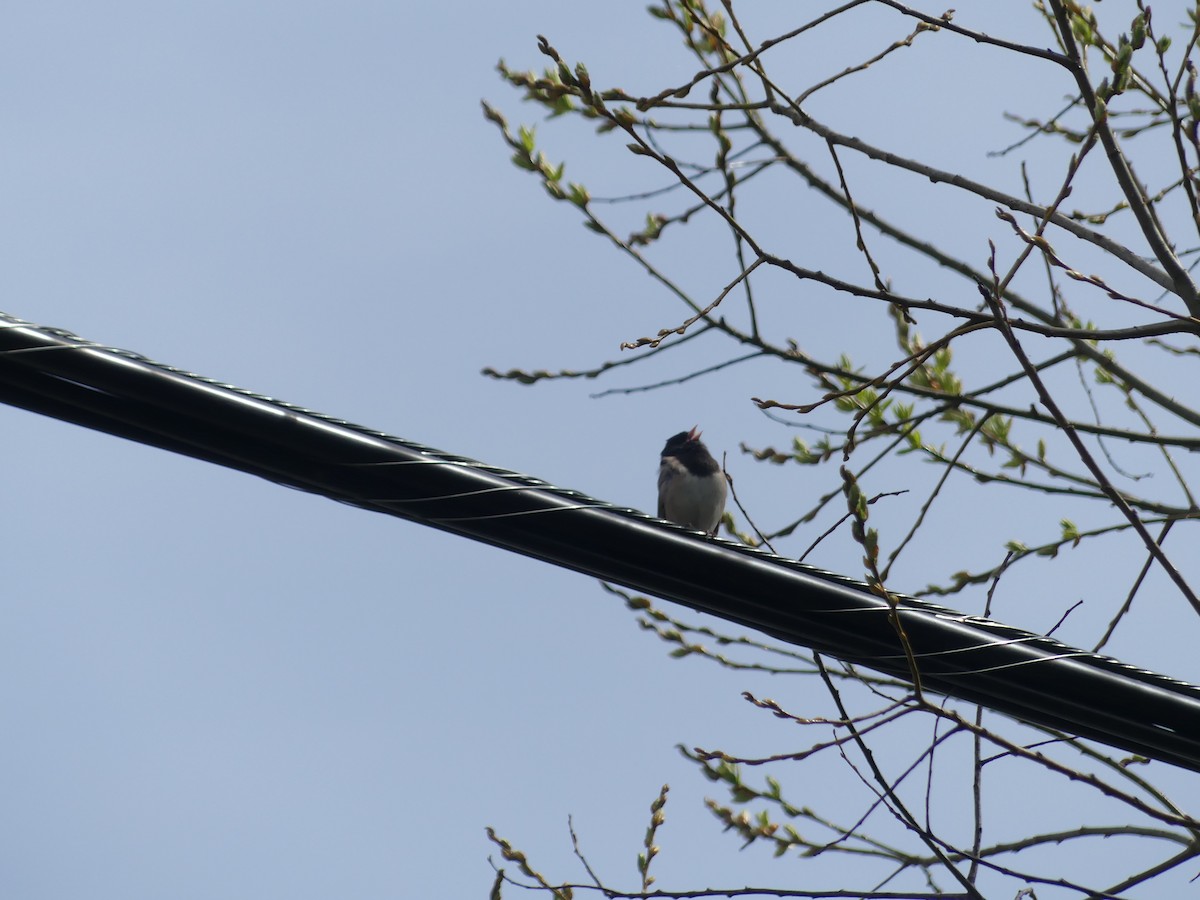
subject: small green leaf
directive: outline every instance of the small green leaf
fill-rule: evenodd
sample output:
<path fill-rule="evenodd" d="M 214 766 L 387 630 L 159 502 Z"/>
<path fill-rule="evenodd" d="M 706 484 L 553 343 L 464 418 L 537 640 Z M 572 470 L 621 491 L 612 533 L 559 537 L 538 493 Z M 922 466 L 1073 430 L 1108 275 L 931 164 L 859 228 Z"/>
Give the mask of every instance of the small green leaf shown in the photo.
<path fill-rule="evenodd" d="M 1140 12 L 1133 20 L 1131 27 L 1131 45 L 1134 50 L 1138 50 L 1142 48 L 1146 39 L 1147 29 L 1145 15 Z"/>
<path fill-rule="evenodd" d="M 1093 34 L 1090 26 L 1087 20 L 1081 15 L 1075 14 L 1071 19 L 1071 31 L 1075 38 L 1081 43 L 1085 45 L 1090 45 L 1093 41 Z"/>
<path fill-rule="evenodd" d="M 568 186 L 569 190 L 568 195 L 568 199 L 573 203 L 581 208 L 585 208 L 590 200 L 590 195 L 585 186 L 572 182 Z"/>
<path fill-rule="evenodd" d="M 532 153 L 535 145 L 535 136 L 536 128 L 522 125 L 518 130 L 518 137 L 522 146 L 528 153 Z"/>

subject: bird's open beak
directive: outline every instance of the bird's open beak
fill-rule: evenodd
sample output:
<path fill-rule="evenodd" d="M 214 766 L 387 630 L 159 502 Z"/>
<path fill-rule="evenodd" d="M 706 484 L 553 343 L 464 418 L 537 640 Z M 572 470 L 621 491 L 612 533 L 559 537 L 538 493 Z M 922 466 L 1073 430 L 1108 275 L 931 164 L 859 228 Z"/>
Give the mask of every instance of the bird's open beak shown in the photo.
<path fill-rule="evenodd" d="M 689 432 L 687 440 L 690 441 L 696 441 L 700 439 L 701 433 L 698 429 L 698 425 L 695 425 Z"/>

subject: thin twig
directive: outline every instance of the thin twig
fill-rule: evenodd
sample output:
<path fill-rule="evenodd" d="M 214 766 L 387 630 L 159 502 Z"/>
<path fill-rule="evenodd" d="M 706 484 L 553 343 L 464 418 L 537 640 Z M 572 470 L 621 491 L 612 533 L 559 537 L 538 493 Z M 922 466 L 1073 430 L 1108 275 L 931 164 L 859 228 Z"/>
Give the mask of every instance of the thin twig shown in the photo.
<path fill-rule="evenodd" d="M 1027 374 L 1042 403 L 1054 418 L 1074 447 L 1084 465 L 1091 471 L 1097 482 L 1142 538 L 1143 542 L 1195 611 L 1200 615 L 1200 601 L 1181 574 L 1165 555 L 1135 511 L 1130 507 L 1121 493 L 1116 490 L 1081 440 L 1074 426 L 1061 411 L 1025 353 L 1013 330 L 1008 326 L 1004 304 L 990 291 L 980 284 L 980 291 L 995 312 L 1000 332 Z"/>

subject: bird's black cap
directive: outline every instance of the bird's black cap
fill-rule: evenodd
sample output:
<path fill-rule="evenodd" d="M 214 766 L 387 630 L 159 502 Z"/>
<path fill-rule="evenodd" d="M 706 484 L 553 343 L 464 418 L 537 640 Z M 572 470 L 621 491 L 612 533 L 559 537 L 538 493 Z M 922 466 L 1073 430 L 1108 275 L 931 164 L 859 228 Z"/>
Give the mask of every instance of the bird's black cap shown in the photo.
<path fill-rule="evenodd" d="M 695 426 L 689 431 L 681 432 L 674 435 L 667 440 L 661 455 L 673 455 L 691 442 L 700 444 L 699 440 L 701 433 L 697 430 L 699 426 Z"/>

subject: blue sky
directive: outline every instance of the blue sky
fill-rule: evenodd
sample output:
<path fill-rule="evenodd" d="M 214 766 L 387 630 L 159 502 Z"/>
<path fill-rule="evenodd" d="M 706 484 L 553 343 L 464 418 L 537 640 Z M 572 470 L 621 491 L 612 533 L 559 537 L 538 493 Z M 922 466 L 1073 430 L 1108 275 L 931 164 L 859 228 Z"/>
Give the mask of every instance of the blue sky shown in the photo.
<path fill-rule="evenodd" d="M 522 847 L 552 880 L 583 877 L 569 850 L 568 814 L 594 867 L 630 889 L 649 806 L 664 781 L 672 784 L 659 873 L 663 888 L 797 883 L 805 871 L 738 846 L 701 807 L 713 789 L 680 759 L 675 744 L 715 746 L 736 734 L 743 752 L 777 752 L 790 738 L 740 699 L 740 691 L 779 692 L 784 681 L 673 659 L 592 581 L 523 558 L 16 410 L 0 409 L 6 441 L 0 700 L 7 735 L 0 745 L 0 890 L 9 898 L 483 896 L 491 882 L 487 824 Z M 663 391 L 592 400 L 588 393 L 684 374 L 668 357 L 620 379 L 521 387 L 480 377 L 481 367 L 584 368 L 618 356 L 617 345 L 676 322 L 680 309 L 514 167 L 478 102 L 488 97 L 516 123 L 538 119 L 493 73 L 495 60 L 541 69 L 534 35 L 544 33 L 568 58 L 587 60 L 594 81 L 650 90 L 691 76 L 676 39 L 644 16 L 642 1 L 596 8 L 533 1 L 486 5 L 385 3 L 22 4 L 4 13 L 0 75 L 4 311 L 273 396 L 643 509 L 652 509 L 657 455 L 665 436 L 699 422 L 712 449 L 729 451 L 742 496 L 775 522 L 831 487 L 745 461 L 736 448 L 790 439 L 747 401 L 755 393 L 784 396 L 796 383 L 761 365 Z M 585 132 L 548 123 L 539 130 L 548 153 L 598 194 L 661 187 L 662 180 Z M 865 91 L 841 120 L 907 142 L 946 118 L 902 119 L 886 99 Z M 946 71 L 900 68 L 895 77 L 948 95 L 936 109 L 974 102 L 957 76 L 976 50 L 961 40 L 939 58 Z M 795 220 L 801 246 L 832 260 L 851 240 L 806 228 L 805 195 L 749 212 Z M 1017 133 L 997 127 L 938 151 L 975 169 Z M 671 251 L 683 275 L 704 291 L 729 281 L 728 262 L 690 255 L 686 244 Z M 774 321 L 824 347 L 845 333 L 835 320 L 789 310 Z M 805 785 L 805 802 L 862 809 L 845 777 Z M 1062 612 L 1018 597 L 1007 611 L 1017 625 L 1044 631 Z M 946 561 L 935 552 L 913 559 L 904 589 L 946 577 Z M 813 47 L 796 70 L 834 71 L 849 63 L 832 47 Z M 982 563 L 1011 533 L 984 520 Z M 858 554 L 847 545 L 821 563 L 853 573 Z M 856 36 L 903 36 L 895 18 Z M 760 15 L 788 22 L 792 4 L 768 4 Z M 950 239 L 976 242 L 988 232 L 963 225 Z M 1017 76 L 1000 87 L 1018 98 L 1029 85 Z M 785 688 L 799 707 L 812 684 Z M 1163 642 L 1194 640 L 1192 625 Z"/>

